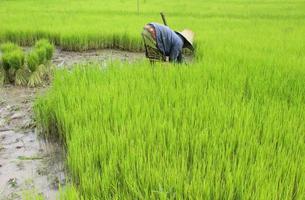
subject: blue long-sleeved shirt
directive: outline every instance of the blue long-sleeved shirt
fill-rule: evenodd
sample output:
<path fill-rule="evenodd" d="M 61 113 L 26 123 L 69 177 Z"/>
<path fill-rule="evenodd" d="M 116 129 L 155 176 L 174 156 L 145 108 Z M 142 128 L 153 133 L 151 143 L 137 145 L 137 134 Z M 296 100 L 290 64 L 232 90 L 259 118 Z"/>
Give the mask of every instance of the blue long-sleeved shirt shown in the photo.
<path fill-rule="evenodd" d="M 156 32 L 157 46 L 160 51 L 166 56 L 169 56 L 169 60 L 172 62 L 181 62 L 182 60 L 182 53 L 183 43 L 184 45 L 182 38 L 179 36 L 172 30 L 168 27 L 157 23 L 149 23 L 155 28 Z"/>

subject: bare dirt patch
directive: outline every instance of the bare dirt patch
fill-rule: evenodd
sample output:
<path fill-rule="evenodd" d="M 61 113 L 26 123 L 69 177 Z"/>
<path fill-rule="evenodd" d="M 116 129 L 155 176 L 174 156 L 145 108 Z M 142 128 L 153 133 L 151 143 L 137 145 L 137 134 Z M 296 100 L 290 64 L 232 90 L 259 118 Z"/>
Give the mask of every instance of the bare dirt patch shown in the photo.
<path fill-rule="evenodd" d="M 74 64 L 91 63 L 95 62 L 103 64 L 110 61 L 117 60 L 130 63 L 138 60 L 145 59 L 145 54 L 141 52 L 132 52 L 116 50 L 111 49 L 95 50 L 90 50 L 82 52 L 80 52 L 64 51 L 60 49 L 56 49 L 52 62 L 58 66 L 59 67 L 68 66 L 68 67 L 73 65 Z"/>
<path fill-rule="evenodd" d="M 34 97 L 43 91 L 43 88 L 24 88 L 12 86 L 0 87 L 0 175 L 0 199 L 21 199 L 27 191 L 31 194 L 35 193 L 40 194 L 46 199 L 56 199 L 56 195 L 58 191 L 59 184 L 65 184 L 63 154 L 60 149 L 56 144 L 48 144 L 38 138 L 36 132 L 32 109 Z"/>

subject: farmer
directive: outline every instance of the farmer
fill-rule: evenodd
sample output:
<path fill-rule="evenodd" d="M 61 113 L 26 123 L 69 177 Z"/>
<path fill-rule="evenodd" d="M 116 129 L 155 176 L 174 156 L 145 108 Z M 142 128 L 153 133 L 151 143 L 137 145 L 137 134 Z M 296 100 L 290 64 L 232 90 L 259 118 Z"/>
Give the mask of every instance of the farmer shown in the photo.
<path fill-rule="evenodd" d="M 193 41 L 194 33 L 190 30 L 186 29 L 181 32 L 177 32 L 172 30 L 167 26 L 156 23 L 150 23 L 145 25 L 143 30 L 142 35 L 144 41 L 146 52 L 146 57 L 152 61 L 157 60 L 175 62 L 181 63 L 183 59 L 182 58 L 182 48 L 189 48 L 190 50 L 194 50 L 193 45 Z"/>

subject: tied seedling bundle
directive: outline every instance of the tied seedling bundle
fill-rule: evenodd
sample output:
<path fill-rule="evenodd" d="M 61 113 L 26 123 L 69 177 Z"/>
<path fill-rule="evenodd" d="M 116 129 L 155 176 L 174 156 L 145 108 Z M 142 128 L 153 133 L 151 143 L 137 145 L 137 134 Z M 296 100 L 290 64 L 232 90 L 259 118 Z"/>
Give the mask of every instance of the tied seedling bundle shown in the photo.
<path fill-rule="evenodd" d="M 24 61 L 24 54 L 21 48 L 18 46 L 12 43 L 7 43 L 2 45 L 0 49 L 3 53 L 1 60 L 1 80 L 5 83 L 12 83 L 16 82 L 16 74 L 19 74 L 22 69 L 23 71 Z M 18 79 L 17 82 L 19 81 Z"/>
<path fill-rule="evenodd" d="M 49 76 L 51 72 L 51 60 L 53 56 L 54 50 L 54 46 L 47 40 L 44 39 L 37 41 L 33 49 L 27 56 L 27 64 L 29 71 L 30 69 L 31 74 L 29 77 L 28 86 L 33 86 L 42 84 L 43 80 L 47 80 L 50 78 Z"/>
<path fill-rule="evenodd" d="M 21 48 L 17 45 L 13 43 L 6 43 L 2 45 L 0 50 L 3 54 L 0 60 L 0 82 L 6 84 L 8 83 L 18 85 L 27 85 L 32 87 L 43 84 L 43 80 L 48 80 L 51 72 L 51 61 L 54 51 L 54 45 L 47 40 L 43 39 L 38 41 L 37 41 L 33 49 L 26 55 Z"/>

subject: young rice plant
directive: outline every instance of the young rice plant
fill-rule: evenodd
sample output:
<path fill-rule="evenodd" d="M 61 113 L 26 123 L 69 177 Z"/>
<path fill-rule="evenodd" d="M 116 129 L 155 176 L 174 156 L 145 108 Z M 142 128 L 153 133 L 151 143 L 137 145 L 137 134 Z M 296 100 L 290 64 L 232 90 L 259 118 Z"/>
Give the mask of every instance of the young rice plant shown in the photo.
<path fill-rule="evenodd" d="M 47 137 L 56 137 L 64 143 L 67 150 L 67 163 L 76 189 L 68 189 L 68 196 L 89 199 L 269 199 L 300 199 L 305 194 L 304 155 L 305 151 L 304 140 L 305 100 L 304 73 L 291 72 L 287 74 L 285 69 L 280 69 L 274 74 L 275 68 L 263 69 L 249 67 L 237 68 L 233 65 L 207 65 L 204 69 L 199 65 L 174 67 L 156 66 L 152 67 L 147 63 L 141 63 L 128 66 L 113 64 L 104 69 L 94 66 L 78 67 L 71 72 L 64 70 L 56 73 L 52 88 L 47 95 L 38 100 L 35 107 L 37 119 L 44 129 Z"/>
<path fill-rule="evenodd" d="M 164 10 L 171 28 L 180 31 L 187 27 L 195 32 L 196 58 L 195 63 L 188 66 L 151 66 L 148 62 L 128 65 L 114 64 L 103 70 L 96 66 L 79 67 L 71 71 L 58 71 L 50 91 L 36 102 L 37 121 L 44 127 L 45 134 L 62 141 L 67 151 L 67 165 L 72 178 L 72 184 L 62 191 L 61 199 L 304 199 L 305 193 L 304 127 L 305 113 L 305 69 L 305 37 L 304 2 L 296 0 L 252 1 L 239 0 L 213 1 L 141 0 L 138 14 L 135 1 L 114 0 L 110 1 L 82 0 L 75 1 L 63 0 L 29 1 L 0 1 L 0 42 L 13 41 L 21 45 L 33 45 L 39 38 L 44 38 L 66 50 L 82 50 L 102 48 L 128 49 L 134 51 L 144 50 L 140 33 L 144 24 L 153 21 L 161 23 L 159 12 Z M 36 49 L 41 64 L 48 52 L 40 49 L 40 43 Z"/>

